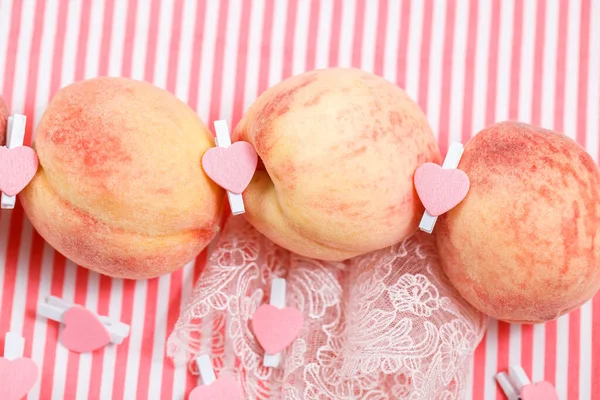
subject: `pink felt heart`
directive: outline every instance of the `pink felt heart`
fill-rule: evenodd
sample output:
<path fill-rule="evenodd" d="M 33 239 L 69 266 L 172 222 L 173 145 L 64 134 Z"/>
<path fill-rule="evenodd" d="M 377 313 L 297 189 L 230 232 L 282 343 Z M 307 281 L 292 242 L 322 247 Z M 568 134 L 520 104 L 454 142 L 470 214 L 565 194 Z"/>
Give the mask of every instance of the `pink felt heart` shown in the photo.
<path fill-rule="evenodd" d="M 442 169 L 439 165 L 432 163 L 424 163 L 418 167 L 414 175 L 414 181 L 417 193 L 420 199 L 428 213 L 433 216 L 438 216 L 450 210 L 460 203 L 465 197 L 469 190 L 470 184 L 468 177 L 462 170 L 456 169 Z"/>
<path fill-rule="evenodd" d="M 220 186 L 229 191 L 236 194 L 241 194 L 249 184 L 253 176 L 257 166 L 258 157 L 256 152 L 250 143 L 242 141 L 231 144 L 228 148 L 217 147 L 209 149 L 204 155 L 202 159 L 202 165 L 205 172 L 212 180 Z"/>
<path fill-rule="evenodd" d="M 542 381 L 534 384 L 525 385 L 521 391 L 521 396 L 522 400 L 559 400 L 556 390 L 552 384 L 546 381 Z"/>
<path fill-rule="evenodd" d="M 0 399 L 5 400 L 19 400 L 26 396 L 36 382 L 38 375 L 38 366 L 29 358 L 21 358 L 10 360 L 0 357 Z"/>
<path fill-rule="evenodd" d="M 81 353 L 90 352 L 105 346 L 111 341 L 110 333 L 94 313 L 79 306 L 73 306 L 64 313 L 63 318 L 65 326 L 60 339 L 63 345 L 71 351 Z"/>
<path fill-rule="evenodd" d="M 3 146 L 0 149 L 0 191 L 10 196 L 14 196 L 27 186 L 30 181 L 34 177 L 38 167 L 38 160 L 37 155 L 33 149 L 29 147 L 22 146 L 11 149 Z"/>
<path fill-rule="evenodd" d="M 262 305 L 255 312 L 252 319 L 252 328 L 257 339 L 267 354 L 273 355 L 280 352 L 294 341 L 302 329 L 303 321 L 303 317 L 298 309 L 290 307 L 280 309 L 271 305 Z"/>
<path fill-rule="evenodd" d="M 225 376 L 218 379 L 209 385 L 199 386 L 193 389 L 188 398 L 188 400 L 241 400 L 243 396 L 242 390 L 237 380 L 232 377 Z"/>

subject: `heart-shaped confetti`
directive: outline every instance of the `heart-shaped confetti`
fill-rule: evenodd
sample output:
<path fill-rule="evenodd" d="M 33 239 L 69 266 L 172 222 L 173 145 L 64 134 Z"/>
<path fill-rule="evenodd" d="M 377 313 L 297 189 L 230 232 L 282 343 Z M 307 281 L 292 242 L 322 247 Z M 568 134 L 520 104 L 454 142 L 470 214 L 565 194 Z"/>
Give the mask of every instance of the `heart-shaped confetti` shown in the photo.
<path fill-rule="evenodd" d="M 0 399 L 5 400 L 19 400 L 26 396 L 36 382 L 38 375 L 38 366 L 29 358 L 19 358 L 12 360 L 0 357 Z"/>
<path fill-rule="evenodd" d="M 556 390 L 552 384 L 546 381 L 542 381 L 534 384 L 525 385 L 521 391 L 521 400 L 559 400 Z"/>
<path fill-rule="evenodd" d="M 259 307 L 252 317 L 252 328 L 257 339 L 267 354 L 273 355 L 280 352 L 294 341 L 302 329 L 303 323 L 303 317 L 298 309 L 290 307 L 280 309 L 274 306 L 265 304 Z"/>
<path fill-rule="evenodd" d="M 0 191 L 9 196 L 14 196 L 26 187 L 35 175 L 38 167 L 38 156 L 32 148 L 24 146 L 17 147 L 12 149 L 2 146 L 0 149 Z"/>
<path fill-rule="evenodd" d="M 241 194 L 246 188 L 250 182 L 253 176 L 257 166 L 258 158 L 256 151 L 249 142 L 239 141 L 226 148 L 220 147 L 215 147 L 208 150 L 204 155 L 202 159 L 202 165 L 205 172 L 212 180 L 220 186 L 229 191 L 236 194 Z"/>
<path fill-rule="evenodd" d="M 470 187 L 470 183 L 468 177 L 462 170 L 456 169 L 442 169 L 439 165 L 432 163 L 424 163 L 417 168 L 414 177 L 414 181 L 417 193 L 427 212 L 432 216 L 438 216 L 450 210 L 460 203 L 466 196 Z"/>
<path fill-rule="evenodd" d="M 223 376 L 209 385 L 199 386 L 193 389 L 188 398 L 188 400 L 240 400 L 244 397 L 240 386 L 238 382 L 235 378 L 228 376 Z"/>
<path fill-rule="evenodd" d="M 67 310 L 64 314 L 63 318 L 65 326 L 60 339 L 63 345 L 71 351 L 81 353 L 94 351 L 107 345 L 111 340 L 110 334 L 106 328 L 94 313 L 82 307 L 76 306 Z"/>

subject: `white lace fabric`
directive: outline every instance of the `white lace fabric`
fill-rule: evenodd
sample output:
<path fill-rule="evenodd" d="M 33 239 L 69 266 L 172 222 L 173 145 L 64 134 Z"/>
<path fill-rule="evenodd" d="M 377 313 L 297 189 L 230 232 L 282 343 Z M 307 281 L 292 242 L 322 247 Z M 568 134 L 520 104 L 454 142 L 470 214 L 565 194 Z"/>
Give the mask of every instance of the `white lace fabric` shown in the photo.
<path fill-rule="evenodd" d="M 228 374 L 238 378 L 247 399 L 323 400 L 342 399 L 394 400 L 399 399 L 463 399 L 467 388 L 466 377 L 473 352 L 485 332 L 486 318 L 466 303 L 450 285 L 439 266 L 434 246 L 429 235 L 417 233 L 397 245 L 343 262 L 327 262 L 298 256 L 272 243 L 240 217 L 229 219 L 192 294 L 169 339 L 168 354 L 177 363 L 188 363 L 193 373 L 198 373 L 193 359 L 198 355 L 210 353 L 217 376 Z M 269 301 L 270 283 L 275 276 L 287 279 L 287 306 L 297 307 L 303 314 L 305 321 L 302 331 L 293 344 L 283 352 L 283 359 L 279 369 L 265 368 L 262 363 L 264 353 L 253 334 L 250 321 L 256 308 Z"/>

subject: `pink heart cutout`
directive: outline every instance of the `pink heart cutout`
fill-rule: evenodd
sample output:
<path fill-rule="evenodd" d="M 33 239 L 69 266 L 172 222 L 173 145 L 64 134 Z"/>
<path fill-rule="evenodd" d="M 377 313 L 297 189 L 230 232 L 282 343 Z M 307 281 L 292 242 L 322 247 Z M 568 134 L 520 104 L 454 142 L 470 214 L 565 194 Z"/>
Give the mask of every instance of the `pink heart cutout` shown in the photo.
<path fill-rule="evenodd" d="M 414 175 L 414 181 L 417 193 L 427 212 L 432 216 L 438 216 L 450 210 L 460 203 L 466 196 L 470 187 L 470 182 L 468 177 L 463 170 L 455 169 L 442 169 L 439 165 L 432 163 L 424 163 L 418 167 Z"/>
<path fill-rule="evenodd" d="M 60 339 L 63 345 L 71 351 L 81 353 L 94 351 L 107 345 L 111 340 L 110 334 L 106 328 L 94 313 L 80 306 L 73 306 L 64 313 L 63 318 L 65 326 Z"/>
<path fill-rule="evenodd" d="M 546 381 L 542 381 L 534 384 L 525 385 L 521 391 L 521 396 L 522 400 L 559 400 L 556 390 L 552 384 Z"/>
<path fill-rule="evenodd" d="M 212 180 L 220 186 L 229 191 L 236 194 L 240 194 L 246 189 L 252 178 L 257 167 L 258 157 L 256 152 L 250 143 L 243 141 L 239 141 L 226 148 L 220 147 L 215 147 L 208 150 L 204 155 L 202 159 L 202 165 L 205 172 Z"/>
<path fill-rule="evenodd" d="M 2 146 L 0 149 L 0 191 L 9 196 L 14 196 L 26 187 L 35 175 L 38 168 L 38 160 L 36 152 L 32 148 L 24 146 L 17 147 L 12 149 Z"/>
<path fill-rule="evenodd" d="M 19 358 L 12 360 L 0 357 L 0 399 L 5 400 L 19 400 L 26 396 L 36 382 L 38 375 L 38 366 L 29 358 Z"/>
<path fill-rule="evenodd" d="M 280 352 L 294 341 L 302 329 L 303 323 L 303 317 L 298 309 L 290 307 L 280 309 L 274 306 L 265 304 L 259 307 L 254 314 L 252 320 L 252 328 L 257 339 L 267 354 L 273 355 Z"/>
<path fill-rule="evenodd" d="M 238 382 L 235 378 L 228 376 L 223 376 L 209 385 L 199 386 L 193 389 L 188 398 L 188 400 L 241 400 L 243 395 L 241 388 Z"/>

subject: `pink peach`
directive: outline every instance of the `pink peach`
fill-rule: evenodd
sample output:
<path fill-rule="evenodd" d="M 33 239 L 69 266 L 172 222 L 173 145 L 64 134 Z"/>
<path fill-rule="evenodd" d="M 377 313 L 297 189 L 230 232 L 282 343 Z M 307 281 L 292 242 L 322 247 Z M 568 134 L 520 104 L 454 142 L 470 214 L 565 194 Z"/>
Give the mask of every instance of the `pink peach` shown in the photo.
<path fill-rule="evenodd" d="M 468 195 L 461 204 L 439 218 L 435 230 L 442 265 L 451 282 L 471 305 L 493 317 L 510 322 L 534 323 L 551 320 L 578 307 L 593 296 L 600 287 L 600 239 L 600 189 L 600 172 L 592 159 L 576 142 L 561 134 L 522 123 L 504 122 L 486 128 L 467 143 L 459 166 L 469 177 L 471 185 Z"/>
<path fill-rule="evenodd" d="M 389 246 L 402 240 L 415 230 L 423 209 L 416 195 L 412 181 L 415 170 L 422 162 L 439 161 L 439 151 L 433 134 L 421 109 L 397 86 L 375 75 L 355 69 L 328 69 L 309 72 L 286 80 L 264 92 L 247 112 L 235 130 L 235 137 L 253 144 L 265 168 L 258 171 L 244 194 L 247 219 L 260 231 L 276 243 L 300 255 L 327 260 L 341 260 Z"/>
<path fill-rule="evenodd" d="M 211 240 L 216 233 L 224 192 L 210 181 L 201 168 L 201 159 L 204 152 L 214 145 L 211 134 L 191 109 L 171 94 L 150 84 L 121 78 L 98 78 L 73 84 L 59 91 L 48 107 L 38 126 L 35 143 L 40 165 L 37 175 L 20 196 L 25 210 L 35 228 L 55 248 L 76 263 L 109 276 L 127 278 L 150 278 L 169 272 L 192 260 Z"/>
<path fill-rule="evenodd" d="M 7 109 L 6 105 L 3 100 L 1 96 L 0 99 L 0 145 L 4 145 L 5 143 L 6 136 L 7 132 L 7 122 L 9 115 L 8 109 Z"/>

